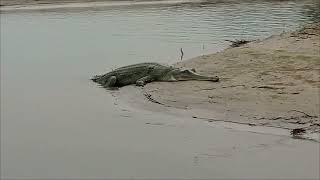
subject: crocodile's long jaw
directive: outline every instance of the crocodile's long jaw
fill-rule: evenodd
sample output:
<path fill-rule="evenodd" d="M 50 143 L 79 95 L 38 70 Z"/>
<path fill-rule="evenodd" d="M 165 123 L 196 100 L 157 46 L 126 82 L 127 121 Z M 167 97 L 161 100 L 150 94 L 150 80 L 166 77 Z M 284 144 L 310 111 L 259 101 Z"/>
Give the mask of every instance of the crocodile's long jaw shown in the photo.
<path fill-rule="evenodd" d="M 173 76 L 176 80 L 181 81 L 195 80 L 200 81 L 215 81 L 213 82 L 219 81 L 219 78 L 216 76 L 212 77 L 200 75 L 190 70 L 184 70 L 177 73 L 173 74 Z"/>
<path fill-rule="evenodd" d="M 217 77 L 211 77 L 199 75 L 191 75 L 193 76 L 185 77 L 178 77 L 174 78 L 177 79 L 179 81 L 187 81 L 191 80 L 204 81 L 217 81 L 220 79 Z"/>

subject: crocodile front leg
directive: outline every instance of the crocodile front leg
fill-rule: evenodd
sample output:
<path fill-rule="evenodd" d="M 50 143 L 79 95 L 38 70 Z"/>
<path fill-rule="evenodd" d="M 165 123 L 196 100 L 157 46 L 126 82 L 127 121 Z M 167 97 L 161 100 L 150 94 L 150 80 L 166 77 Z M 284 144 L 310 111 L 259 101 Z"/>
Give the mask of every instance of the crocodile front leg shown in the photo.
<path fill-rule="evenodd" d="M 143 77 L 137 80 L 136 82 L 136 86 L 143 86 L 147 83 L 152 81 L 152 77 L 150 76 L 147 76 Z"/>

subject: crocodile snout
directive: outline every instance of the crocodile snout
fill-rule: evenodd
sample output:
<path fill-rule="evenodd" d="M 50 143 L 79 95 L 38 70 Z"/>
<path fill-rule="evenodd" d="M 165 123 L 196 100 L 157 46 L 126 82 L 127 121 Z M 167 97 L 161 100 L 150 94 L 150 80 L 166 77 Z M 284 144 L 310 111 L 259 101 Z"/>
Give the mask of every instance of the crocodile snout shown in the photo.
<path fill-rule="evenodd" d="M 219 81 L 219 77 L 217 76 L 215 76 L 211 78 L 211 81 L 216 82 L 218 82 Z"/>

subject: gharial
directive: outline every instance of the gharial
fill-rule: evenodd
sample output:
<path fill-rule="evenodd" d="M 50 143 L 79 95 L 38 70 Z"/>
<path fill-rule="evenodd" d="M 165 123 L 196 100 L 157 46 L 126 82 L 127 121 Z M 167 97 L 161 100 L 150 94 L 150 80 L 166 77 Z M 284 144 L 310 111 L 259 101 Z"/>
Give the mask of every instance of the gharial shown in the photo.
<path fill-rule="evenodd" d="M 138 63 L 140 64 L 135 64 L 118 68 L 107 73 L 102 75 L 97 75 L 92 78 L 93 81 L 101 85 L 106 88 L 120 87 L 132 84 L 136 84 L 138 86 L 143 86 L 147 83 L 155 81 L 166 81 L 170 82 L 179 81 L 195 80 L 200 81 L 211 81 L 215 82 L 219 81 L 219 77 L 215 76 L 214 77 L 204 76 L 196 73 L 194 69 L 183 69 L 170 66 L 164 65 L 157 63 Z"/>

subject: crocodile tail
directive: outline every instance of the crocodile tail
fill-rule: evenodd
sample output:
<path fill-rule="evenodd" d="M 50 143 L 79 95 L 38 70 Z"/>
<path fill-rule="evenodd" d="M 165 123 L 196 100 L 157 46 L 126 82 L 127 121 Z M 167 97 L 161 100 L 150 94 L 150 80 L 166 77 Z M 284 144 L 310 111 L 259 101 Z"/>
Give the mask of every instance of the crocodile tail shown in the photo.
<path fill-rule="evenodd" d="M 91 80 L 95 82 L 97 82 L 97 80 L 102 76 L 100 75 L 96 75 L 92 77 Z"/>

